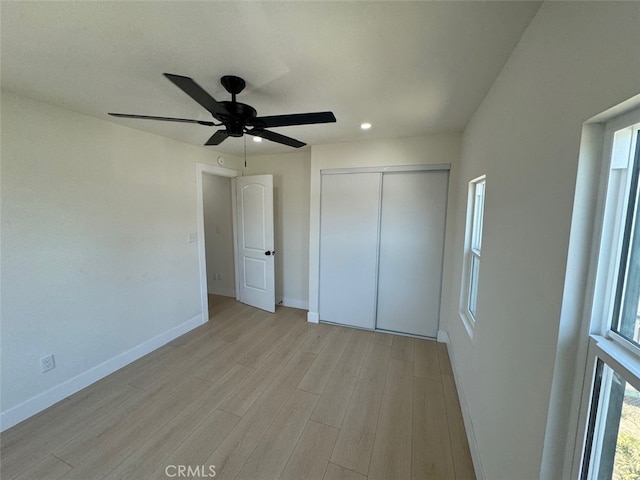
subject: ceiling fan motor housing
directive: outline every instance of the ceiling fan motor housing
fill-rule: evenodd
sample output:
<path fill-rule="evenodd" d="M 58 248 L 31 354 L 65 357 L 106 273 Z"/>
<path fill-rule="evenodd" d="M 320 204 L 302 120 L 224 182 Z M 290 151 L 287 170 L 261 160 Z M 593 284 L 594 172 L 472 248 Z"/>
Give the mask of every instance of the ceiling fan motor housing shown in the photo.
<path fill-rule="evenodd" d="M 225 125 L 230 136 L 237 137 L 241 137 L 243 134 L 243 130 L 246 125 L 254 125 L 257 114 L 256 110 L 249 105 L 237 102 L 222 101 L 221 103 L 229 113 L 229 117 L 223 118 L 226 116 L 219 115 L 220 119 Z"/>

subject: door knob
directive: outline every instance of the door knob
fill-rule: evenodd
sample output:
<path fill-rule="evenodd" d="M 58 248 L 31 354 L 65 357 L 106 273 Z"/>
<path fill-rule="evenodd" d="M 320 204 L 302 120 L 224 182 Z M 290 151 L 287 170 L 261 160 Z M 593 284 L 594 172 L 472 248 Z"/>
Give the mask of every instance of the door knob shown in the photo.
<path fill-rule="evenodd" d="M 275 251 L 266 251 L 265 254 L 267 256 L 275 255 Z"/>

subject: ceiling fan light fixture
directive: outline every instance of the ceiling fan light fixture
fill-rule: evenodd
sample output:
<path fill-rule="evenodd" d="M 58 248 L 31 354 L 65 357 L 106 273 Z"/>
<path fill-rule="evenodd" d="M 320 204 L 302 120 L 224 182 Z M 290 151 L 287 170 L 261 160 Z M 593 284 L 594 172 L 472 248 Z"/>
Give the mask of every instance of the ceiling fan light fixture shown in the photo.
<path fill-rule="evenodd" d="M 365 122 L 361 124 L 360 127 L 362 130 L 369 130 L 372 126 L 372 124 L 368 122 Z"/>
<path fill-rule="evenodd" d="M 262 142 L 262 138 L 257 136 L 254 136 L 253 139 L 254 142 L 258 142 L 256 143 Z"/>

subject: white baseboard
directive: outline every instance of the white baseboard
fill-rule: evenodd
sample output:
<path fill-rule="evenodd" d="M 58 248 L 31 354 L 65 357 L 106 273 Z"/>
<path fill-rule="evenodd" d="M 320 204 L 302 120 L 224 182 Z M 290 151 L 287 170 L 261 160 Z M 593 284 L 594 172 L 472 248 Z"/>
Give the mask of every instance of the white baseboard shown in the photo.
<path fill-rule="evenodd" d="M 437 334 L 437 338 L 435 339 L 438 341 L 436 342 L 449 344 L 449 337 L 447 332 L 446 331 L 438 330 Z"/>
<path fill-rule="evenodd" d="M 293 308 L 307 310 L 308 308 L 308 301 L 307 301 L 285 297 L 278 297 L 276 300 L 277 304 L 280 304 L 284 306 Z"/>
<path fill-rule="evenodd" d="M 200 314 L 191 319 L 128 350 L 48 390 L 33 397 L 18 405 L 0 413 L 0 432 L 13 426 L 64 399 L 162 346 L 189 331 L 205 323 Z"/>
<path fill-rule="evenodd" d="M 307 315 L 307 321 L 311 323 L 319 323 L 319 313 L 315 312 L 308 312 Z"/>
<path fill-rule="evenodd" d="M 440 342 L 441 335 L 447 345 L 447 349 L 451 363 L 455 383 L 461 407 L 461 409 L 471 456 L 477 480 L 485 480 L 486 478 L 482 464 L 477 443 L 468 405 L 464 391 L 461 384 L 459 372 L 455 358 L 451 347 L 451 343 L 447 332 L 438 331 L 438 342 Z"/>
<path fill-rule="evenodd" d="M 215 287 L 214 287 L 207 293 L 211 294 L 229 297 L 236 297 L 236 293 L 235 288 Z"/>

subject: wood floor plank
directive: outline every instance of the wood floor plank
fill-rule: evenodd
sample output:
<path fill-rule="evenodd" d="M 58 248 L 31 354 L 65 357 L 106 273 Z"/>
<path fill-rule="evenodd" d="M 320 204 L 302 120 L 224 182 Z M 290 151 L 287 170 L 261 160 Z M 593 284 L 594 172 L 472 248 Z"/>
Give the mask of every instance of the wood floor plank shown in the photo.
<path fill-rule="evenodd" d="M 158 469 L 158 465 L 167 466 L 167 459 L 179 449 L 183 442 L 193 434 L 195 430 L 213 414 L 218 406 L 238 385 L 242 380 L 254 370 L 249 367 L 237 365 L 222 378 L 206 390 L 197 401 L 191 403 L 186 408 L 148 439 L 138 448 L 132 451 L 130 455 L 105 477 L 105 480 L 118 480 L 146 478 Z"/>
<path fill-rule="evenodd" d="M 295 354 L 300 344 L 292 340 L 304 334 L 304 327 L 299 325 L 295 327 L 290 336 L 285 336 L 285 341 L 278 345 L 281 347 L 273 350 L 270 354 L 254 372 L 244 380 L 237 390 L 230 395 L 219 408 L 233 414 L 240 416 L 244 415 L 252 405 L 272 383 L 279 374 L 282 369 L 291 359 Z"/>
<path fill-rule="evenodd" d="M 189 373 L 195 377 L 215 383 L 237 364 L 239 359 L 244 354 L 244 350 L 236 344 L 229 344 L 228 348 L 223 349 L 216 352 L 205 361 L 193 366 Z"/>
<path fill-rule="evenodd" d="M 378 331 L 374 333 L 374 343 L 381 343 L 388 346 L 392 346 L 394 335 L 387 333 L 379 331 Z"/>
<path fill-rule="evenodd" d="M 14 479 L 16 480 L 57 480 L 72 468 L 71 466 L 52 455 L 47 455 L 47 456 L 27 470 L 19 476 Z"/>
<path fill-rule="evenodd" d="M 297 388 L 311 393 L 322 394 L 327 383 L 332 374 L 334 369 L 355 330 L 341 327 L 337 327 L 321 352 L 317 356 L 316 360 L 300 383 Z"/>
<path fill-rule="evenodd" d="M 250 329 L 246 326 L 241 329 L 232 331 L 227 333 L 219 339 L 227 342 L 242 345 L 250 344 L 254 343 L 255 339 L 264 337 L 268 331 L 278 325 L 279 321 L 282 317 L 271 314 L 267 312 L 256 309 L 253 310 L 256 310 L 246 317 L 252 325 Z"/>
<path fill-rule="evenodd" d="M 277 348 L 278 344 L 268 344 L 263 343 L 265 328 L 269 328 L 276 321 L 264 316 L 269 313 L 260 311 L 260 317 L 252 316 L 252 320 L 245 329 L 247 333 L 235 338 L 236 342 L 232 347 L 219 352 L 214 358 L 193 367 L 191 374 L 199 378 L 215 382 L 231 368 L 236 364 L 243 363 L 242 360 L 248 353 L 261 348 L 270 348 L 270 352 Z M 278 308 L 280 318 L 277 324 L 284 332 L 280 337 L 279 341 L 290 341 L 295 347 L 299 346 L 292 335 L 296 332 L 304 333 L 304 323 L 294 321 L 296 314 L 294 309 Z"/>
<path fill-rule="evenodd" d="M 404 336 L 398 335 L 394 335 L 393 338 L 391 354 L 391 358 L 413 362 L 415 358 L 415 339 L 411 337 Z"/>
<path fill-rule="evenodd" d="M 171 355 L 177 349 L 169 344 L 165 345 L 150 353 L 142 357 L 128 365 L 93 384 L 91 390 L 102 389 L 106 391 L 123 384 L 127 383 L 140 375 L 144 375 L 145 371 L 155 368 L 158 362 L 163 361 L 166 357 Z M 82 391 L 70 396 L 69 400 L 73 399 L 75 395 L 82 394 Z"/>
<path fill-rule="evenodd" d="M 248 332 L 250 330 L 247 326 L 257 326 L 261 324 L 267 326 L 273 322 L 282 319 L 284 311 L 278 311 L 277 314 L 269 312 L 249 306 L 242 303 L 242 307 L 237 310 L 237 313 L 228 314 L 223 316 L 218 320 L 214 319 L 214 321 L 223 321 L 230 318 L 232 324 L 237 324 L 239 320 L 245 323 L 244 328 L 239 332 L 240 334 Z M 234 338 L 238 337 L 238 332 L 231 330 L 218 338 L 235 343 Z M 282 308 L 277 305 L 276 309 Z"/>
<path fill-rule="evenodd" d="M 79 464 L 83 457 L 91 451 L 91 446 L 92 442 L 98 442 L 100 436 L 106 432 L 116 431 L 118 427 L 123 421 L 144 404 L 148 404 L 162 395 L 162 391 L 158 392 L 149 392 L 126 385 L 124 386 L 129 389 L 128 395 L 119 402 L 107 407 L 108 411 L 97 421 L 89 425 L 79 429 L 76 435 L 63 436 L 55 445 L 52 451 L 56 456 L 73 465 Z"/>
<path fill-rule="evenodd" d="M 209 319 L 215 321 L 211 324 L 216 325 L 216 322 L 228 319 L 236 320 L 239 316 L 248 315 L 254 312 L 256 309 L 247 304 L 236 301 L 236 299 L 232 297 L 225 297 L 209 294 Z"/>
<path fill-rule="evenodd" d="M 372 343 L 366 357 L 343 421 L 341 430 L 334 448 L 331 462 L 366 475 L 369 467 L 374 441 L 390 356 L 391 347 L 378 343 Z"/>
<path fill-rule="evenodd" d="M 218 321 L 211 321 L 195 328 L 166 344 L 175 348 L 179 348 L 187 346 L 193 342 L 197 342 L 197 340 L 205 336 L 211 338 L 215 338 L 213 332 L 218 330 L 232 322 L 230 318 L 225 318 Z"/>
<path fill-rule="evenodd" d="M 232 344 L 218 340 L 211 340 L 200 347 L 192 350 L 177 348 L 172 351 L 166 358 L 149 368 L 145 369 L 144 373 L 140 375 L 128 382 L 129 385 L 145 390 L 152 390 L 167 384 L 174 383 L 177 378 L 182 378 L 186 374 L 191 372 L 195 367 L 208 359 L 217 352 L 227 348 Z"/>
<path fill-rule="evenodd" d="M 413 362 L 392 358 L 389 363 L 384 393 L 382 401 L 371 461 L 368 476 L 369 480 L 384 480 L 390 478 L 397 480 L 409 480 L 411 476 L 413 383 Z"/>
<path fill-rule="evenodd" d="M 299 322 L 293 321 L 294 313 L 290 311 L 285 311 L 282 317 L 267 334 L 263 335 L 256 347 L 250 350 L 237 362 L 257 369 L 272 352 L 284 344 L 286 337 L 290 336 L 292 330 L 295 326 L 299 326 Z"/>
<path fill-rule="evenodd" d="M 347 469 L 333 463 L 329 463 L 326 470 L 323 480 L 365 480 L 368 478 L 366 476 L 356 472 Z"/>
<path fill-rule="evenodd" d="M 414 376 L 436 381 L 440 381 L 441 375 L 438 354 L 438 347 L 436 342 L 428 340 L 416 340 L 415 351 Z"/>
<path fill-rule="evenodd" d="M 145 388 L 138 385 L 139 382 L 144 382 L 148 384 L 157 380 L 163 378 L 162 373 L 165 369 L 172 368 L 176 360 L 183 357 L 183 352 L 179 349 L 174 347 L 166 354 L 159 358 L 154 362 L 150 362 L 140 369 L 132 373 L 122 380 L 129 385 L 136 388 L 140 388 L 144 390 Z"/>
<path fill-rule="evenodd" d="M 319 423 L 313 421 L 309 421 L 302 435 L 289 459 L 285 468 L 279 480 L 322 480 L 331 456 L 339 431 L 338 429 Z"/>
<path fill-rule="evenodd" d="M 309 352 L 297 352 L 281 371 L 278 376 L 246 413 L 234 428 L 206 462 L 207 465 L 215 465 L 218 478 L 234 478 L 238 473 L 265 433 L 284 404 L 294 391 L 295 387 L 313 362 L 316 355 Z"/>
<path fill-rule="evenodd" d="M 247 480 L 278 479 L 304 430 L 308 420 L 318 400 L 318 395 L 299 390 L 295 390 L 254 450 L 236 478 Z"/>
<path fill-rule="evenodd" d="M 49 433 L 58 426 L 62 426 L 67 421 L 85 420 L 84 416 L 94 418 L 103 406 L 108 406 L 112 400 L 112 396 L 126 395 L 133 387 L 118 385 L 105 381 L 113 376 L 111 375 L 103 379 L 61 401 L 32 417 L 27 421 L 21 423 L 3 432 L 0 438 L 3 456 L 9 451 L 21 446 L 26 446 L 30 444 L 29 437 L 36 437 L 40 439 L 43 434 Z"/>
<path fill-rule="evenodd" d="M 210 386 L 209 382 L 189 377 L 181 384 L 177 385 L 171 390 L 167 391 L 163 389 L 159 390 L 156 397 L 150 399 L 138 408 L 133 410 L 112 428 L 107 431 L 98 432 L 98 435 L 69 452 L 61 452 L 65 456 L 55 455 L 75 467 L 61 478 L 67 480 L 74 479 L 101 478 L 107 475 L 113 468 L 127 457 L 132 449 L 137 448 L 152 435 L 181 411 Z M 184 395 L 185 391 L 189 391 L 189 395 Z"/>
<path fill-rule="evenodd" d="M 361 330 L 355 330 L 336 366 L 328 382 L 312 415 L 313 420 L 339 428 L 342 423 L 345 414 L 366 354 L 374 336 L 372 332 Z"/>
<path fill-rule="evenodd" d="M 205 419 L 180 446 L 175 452 L 158 462 L 156 470 L 151 474 L 149 478 L 167 479 L 167 466 L 174 466 L 183 465 L 193 467 L 202 466 L 207 475 L 212 471 L 215 472 L 215 465 L 209 465 L 206 462 L 213 452 L 240 420 L 237 416 L 216 409 L 210 416 Z M 175 473 L 173 469 L 169 473 Z"/>
<path fill-rule="evenodd" d="M 231 310 L 237 311 L 239 306 L 234 296 L 232 297 L 219 295 L 209 294 L 208 297 L 208 303 L 209 319 L 216 319 L 220 317 L 225 313 Z M 229 315 L 224 315 L 225 318 Z M 243 306 L 247 306 L 244 303 Z"/>
<path fill-rule="evenodd" d="M 405 478 L 409 456 L 412 478 L 473 479 L 473 467 L 446 345 L 387 333 L 357 330 L 335 325 L 307 323 L 305 311 L 278 306 L 273 315 L 229 299 L 210 295 L 210 313 L 212 320 L 7 431 L 0 436 L 0 471 L 2 478 L 25 480 L 43 478 L 124 480 L 167 477 L 163 469 L 171 462 L 191 464 L 191 468 L 215 466 L 216 478 L 346 479 Z"/>
<path fill-rule="evenodd" d="M 413 418 L 412 479 L 417 480 L 426 478 L 436 480 L 454 480 L 455 476 L 447 418 L 444 394 L 441 382 L 422 378 L 414 378 Z"/>
<path fill-rule="evenodd" d="M 201 345 L 203 341 L 207 341 L 211 339 L 220 339 L 231 332 L 235 331 L 240 328 L 246 327 L 250 322 L 249 317 L 255 313 L 255 309 L 246 305 L 236 303 L 235 307 L 225 315 L 218 317 L 214 317 L 208 322 L 172 341 L 170 344 L 176 347 L 194 349 L 197 345 Z"/>
<path fill-rule="evenodd" d="M 329 339 L 330 335 L 333 330 L 333 326 L 322 323 L 308 325 L 310 331 L 307 339 L 301 347 L 301 350 L 311 352 L 316 354 L 320 353 Z"/>
<path fill-rule="evenodd" d="M 96 425 L 113 417 L 114 413 L 113 405 L 118 405 L 126 408 L 142 399 L 144 392 L 127 385 L 122 385 L 109 392 L 103 392 L 101 388 L 95 392 L 104 396 L 94 394 L 94 389 L 83 391 L 81 396 L 76 397 L 77 401 L 71 401 L 67 400 L 47 411 L 37 418 L 32 418 L 11 433 L 17 432 L 21 434 L 2 447 L 1 470 L 3 477 L 12 478 L 29 468 L 65 443 L 74 441 Z"/>

